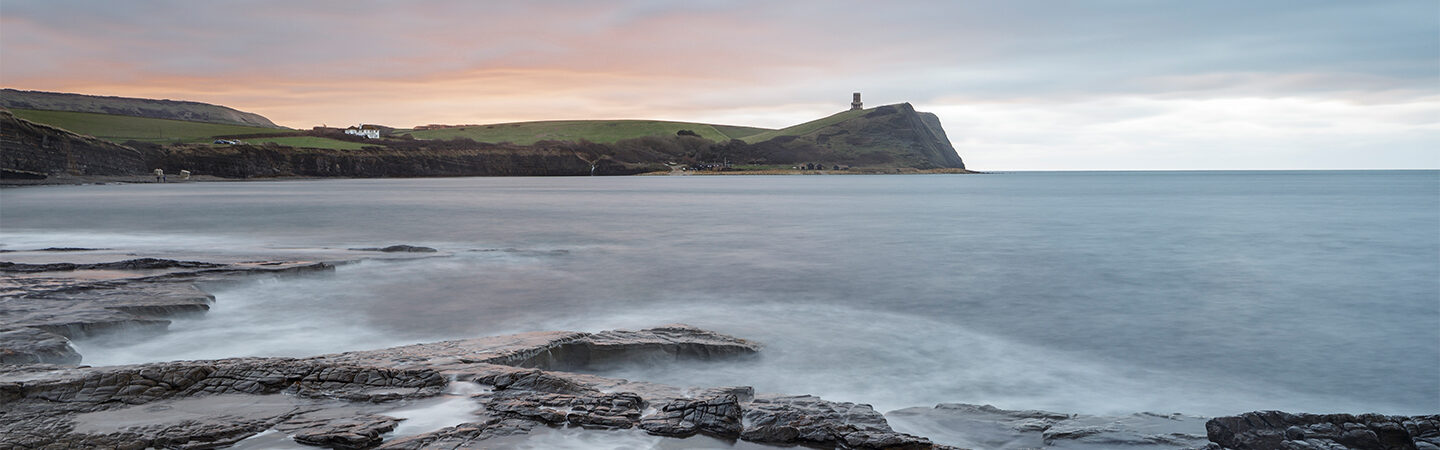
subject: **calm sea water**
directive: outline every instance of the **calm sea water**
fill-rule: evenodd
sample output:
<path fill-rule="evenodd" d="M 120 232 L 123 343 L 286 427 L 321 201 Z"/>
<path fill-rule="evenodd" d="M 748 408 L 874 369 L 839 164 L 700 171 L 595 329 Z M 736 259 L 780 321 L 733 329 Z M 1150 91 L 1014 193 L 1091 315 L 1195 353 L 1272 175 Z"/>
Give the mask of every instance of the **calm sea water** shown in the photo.
<path fill-rule="evenodd" d="M 224 252 L 304 247 L 342 248 L 403 243 L 439 247 L 455 256 L 404 262 L 369 261 L 311 277 L 257 280 L 216 290 L 217 305 L 205 318 L 177 321 L 166 335 L 136 342 L 90 341 L 77 343 L 90 364 L 256 355 L 299 355 L 531 330 L 638 328 L 680 321 L 760 341 L 768 346 L 759 360 L 730 364 L 636 365 L 614 368 L 606 374 L 685 385 L 749 384 L 765 392 L 805 393 L 874 404 L 879 411 L 957 401 L 1085 413 L 1174 412 L 1214 415 L 1264 409 L 1321 412 L 1437 413 L 1440 401 L 1440 171 L 1230 172 L 1029 173 L 959 176 L 631 177 L 350 180 L 47 187 L 0 190 L 0 244 L 9 249 L 73 246 Z"/>

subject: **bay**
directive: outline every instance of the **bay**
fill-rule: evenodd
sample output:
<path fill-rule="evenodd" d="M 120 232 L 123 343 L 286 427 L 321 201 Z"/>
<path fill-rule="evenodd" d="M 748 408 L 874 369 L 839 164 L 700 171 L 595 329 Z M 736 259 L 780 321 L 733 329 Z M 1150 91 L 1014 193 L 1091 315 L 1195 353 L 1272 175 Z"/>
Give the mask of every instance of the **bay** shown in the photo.
<path fill-rule="evenodd" d="M 365 261 L 326 275 L 253 281 L 216 290 L 216 307 L 203 318 L 178 320 L 165 335 L 145 339 L 78 342 L 88 365 L 255 355 L 291 356 L 522 331 L 632 329 L 680 321 L 766 343 L 762 358 L 730 363 L 641 363 L 597 369 L 608 375 L 687 385 L 754 385 L 760 392 L 813 393 L 830 399 L 871 403 L 880 411 L 952 401 L 1095 414 L 1147 411 L 1216 415 L 1263 409 L 1317 412 L 1435 413 L 1440 400 L 1440 171 L 1297 171 L 1293 172 L 1073 172 L 914 176 L 780 176 L 379 179 L 40 187 L 0 190 L 0 245 L 5 249 L 74 247 L 262 253 L 268 249 L 365 247 L 402 243 L 437 247 L 453 256 L 410 261 Z"/>

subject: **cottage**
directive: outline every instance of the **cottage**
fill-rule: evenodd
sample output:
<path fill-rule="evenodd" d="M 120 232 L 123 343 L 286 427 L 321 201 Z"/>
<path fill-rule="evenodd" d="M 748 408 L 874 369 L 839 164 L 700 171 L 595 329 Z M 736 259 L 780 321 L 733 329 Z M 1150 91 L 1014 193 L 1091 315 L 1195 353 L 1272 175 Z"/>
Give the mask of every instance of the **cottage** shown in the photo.
<path fill-rule="evenodd" d="M 345 134 L 361 136 L 366 138 L 377 139 L 380 137 L 380 130 L 378 126 L 374 125 L 362 124 L 362 125 L 349 127 L 344 130 Z"/>

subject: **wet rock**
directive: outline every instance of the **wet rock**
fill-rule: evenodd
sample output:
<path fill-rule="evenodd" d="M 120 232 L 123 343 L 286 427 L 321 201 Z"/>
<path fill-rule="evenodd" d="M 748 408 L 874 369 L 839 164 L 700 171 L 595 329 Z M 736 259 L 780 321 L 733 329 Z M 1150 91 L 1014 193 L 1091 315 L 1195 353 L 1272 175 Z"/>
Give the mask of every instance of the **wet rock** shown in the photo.
<path fill-rule="evenodd" d="M 989 405 L 941 404 L 931 408 L 909 408 L 886 413 L 895 428 L 925 435 L 936 442 L 965 447 L 996 449 L 1046 448 L 1067 449 L 1109 449 L 1113 448 L 1158 449 L 1190 448 L 1206 446 L 1206 437 L 1198 433 L 1203 429 L 1203 418 L 1177 414 L 1165 415 L 1145 413 L 1114 417 L 1067 414 L 1034 410 L 1004 410 Z"/>
<path fill-rule="evenodd" d="M 85 270 L 151 270 L 181 268 L 193 269 L 198 268 L 211 268 L 224 267 L 224 264 L 218 264 L 194 261 L 182 261 L 154 258 L 139 258 L 115 262 L 83 264 L 69 263 L 32 264 L 8 262 L 0 262 L 0 272 L 13 272 L 28 273 Z"/>
<path fill-rule="evenodd" d="M 1418 449 L 1440 449 L 1440 415 L 1414 416 L 1390 416 L 1374 414 L 1293 414 L 1277 411 L 1260 411 L 1234 416 L 1213 418 L 1205 424 L 1209 439 L 1224 449 L 1244 450 L 1261 449 L 1354 449 L 1365 450 Z"/>
<path fill-rule="evenodd" d="M 934 448 L 932 442 L 924 438 L 896 432 L 890 428 L 883 415 L 873 410 L 869 405 L 826 401 L 814 396 L 801 395 L 797 396 L 774 396 L 758 397 L 744 408 L 743 419 L 745 424 L 740 436 L 744 440 L 763 443 L 813 445 L 829 447 L 843 446 L 849 448 Z"/>
<path fill-rule="evenodd" d="M 402 244 L 400 245 L 393 245 L 381 248 L 380 247 L 358 248 L 352 248 L 349 250 L 360 251 L 371 251 L 391 253 L 405 252 L 406 253 L 434 253 L 439 251 L 433 248 L 428 247 L 407 245 Z"/>
<path fill-rule="evenodd" d="M 657 413 L 641 418 L 640 427 L 653 434 L 678 437 L 686 437 L 702 432 L 724 438 L 736 438 L 742 432 L 740 399 L 734 394 L 725 394 L 720 396 L 697 400 L 688 400 L 678 399 L 661 406 Z"/>
<path fill-rule="evenodd" d="M 337 419 L 305 419 L 288 421 L 279 425 L 275 429 L 289 433 L 295 441 L 302 444 L 340 449 L 360 449 L 374 447 L 382 442 L 381 435 L 393 430 L 402 421 L 396 418 L 378 415 L 362 415 Z"/>
<path fill-rule="evenodd" d="M 488 410 L 504 417 L 521 418 L 553 424 L 566 424 L 604 428 L 632 428 L 638 423 L 644 403 L 640 396 L 633 393 L 622 393 L 582 395 L 559 394 L 517 390 L 504 390 L 485 395 L 482 401 Z"/>
<path fill-rule="evenodd" d="M 70 344 L 70 340 L 62 336 L 35 328 L 23 328 L 19 329 L 0 331 L 0 364 L 19 364 L 42 363 L 75 364 L 80 362 L 81 357 Z"/>
<path fill-rule="evenodd" d="M 580 395 L 598 394 L 599 390 L 575 381 L 567 377 L 538 370 L 530 370 L 521 372 L 507 372 L 482 376 L 474 381 L 484 384 L 490 385 L 499 390 L 515 390 L 545 393 Z"/>
<path fill-rule="evenodd" d="M 538 423 L 530 420 L 507 418 L 492 418 L 483 422 L 466 423 L 419 435 L 399 439 L 385 443 L 377 448 L 391 450 L 412 450 L 444 448 L 448 449 L 463 448 L 471 448 L 472 444 L 494 438 L 522 435 L 530 432 Z"/>
<path fill-rule="evenodd" d="M 281 431 L 300 443 L 341 448 L 366 448 L 381 444 L 382 436 L 400 422 L 384 412 L 406 406 L 405 400 L 439 396 L 450 381 L 471 382 L 492 388 L 470 398 L 485 416 L 478 421 L 392 442 L 387 448 L 466 447 L 493 437 L 528 433 L 536 423 L 610 429 L 640 428 L 657 435 L 682 436 L 700 433 L 772 444 L 854 448 L 937 448 L 922 438 L 896 432 L 867 405 L 831 402 L 815 397 L 755 396 L 750 387 L 683 388 L 588 375 L 495 364 L 534 362 L 544 352 L 620 351 L 644 359 L 649 352 L 667 358 L 681 352 L 716 357 L 756 351 L 756 343 L 676 324 L 648 330 L 595 333 L 551 332 L 444 342 L 303 358 L 242 358 L 94 368 L 74 368 L 51 365 L 0 366 L 0 447 L 211 447 L 227 445 L 268 430 Z"/>
<path fill-rule="evenodd" d="M 292 402 L 370 402 L 434 396 L 442 391 L 446 380 L 433 370 L 315 365 L 287 358 L 249 358 L 228 360 L 183 362 L 113 367 L 0 373 L 0 446 L 34 447 L 55 444 L 89 446 L 119 446 L 130 445 L 174 447 L 236 441 L 264 430 L 304 411 Z M 315 442 L 357 441 L 371 431 L 386 428 L 378 419 L 358 422 L 337 419 L 334 425 L 313 424 Z M 89 420 L 100 424 L 131 423 L 146 413 L 151 415 L 140 429 L 133 426 L 115 429 L 72 427 L 73 423 Z M 236 398 L 274 398 L 281 403 L 238 408 Z"/>
<path fill-rule="evenodd" d="M 687 360 L 709 360 L 738 357 L 756 353 L 763 347 L 757 343 L 681 324 L 673 324 L 637 331 L 623 330 L 606 331 L 577 337 L 572 340 L 557 342 L 547 347 L 529 349 L 490 359 L 490 363 L 555 370 L 594 369 L 621 363 L 631 364 L 640 362 L 659 363 Z"/>
<path fill-rule="evenodd" d="M 40 264 L 0 262 L 0 272 L 8 273 L 0 289 L 0 319 L 4 324 L 0 336 L 0 364 L 36 362 L 75 364 L 83 360 L 61 344 L 63 339 L 76 340 L 118 332 L 160 333 L 171 323 L 167 318 L 201 314 L 208 310 L 215 297 L 195 287 L 196 282 L 216 283 L 256 274 L 286 274 L 333 270 L 334 265 L 305 261 L 250 262 L 230 264 L 150 258 L 137 258 L 119 261 L 95 263 L 46 263 Z"/>
<path fill-rule="evenodd" d="M 708 360 L 741 357 L 758 353 L 761 344 L 681 324 L 673 324 L 660 327 L 635 331 L 624 330 L 595 333 L 565 332 L 539 332 L 411 345 L 371 351 L 358 351 L 317 357 L 328 361 L 367 365 L 398 366 L 421 363 L 438 370 L 457 372 L 474 372 L 474 365 L 499 365 L 550 370 L 568 370 L 593 369 L 597 366 L 622 362 L 690 360 Z"/>

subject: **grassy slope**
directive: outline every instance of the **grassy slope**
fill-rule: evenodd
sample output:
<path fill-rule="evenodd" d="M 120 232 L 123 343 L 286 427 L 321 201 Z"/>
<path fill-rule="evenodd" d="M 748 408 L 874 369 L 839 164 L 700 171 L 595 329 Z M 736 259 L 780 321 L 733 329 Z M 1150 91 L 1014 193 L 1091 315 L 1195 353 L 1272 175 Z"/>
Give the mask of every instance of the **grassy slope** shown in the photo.
<path fill-rule="evenodd" d="M 771 129 L 752 127 L 728 125 L 710 125 L 718 131 L 731 139 L 742 139 L 749 136 L 761 133 L 772 131 Z"/>
<path fill-rule="evenodd" d="M 13 109 L 13 113 L 20 118 L 61 128 L 77 133 L 117 142 L 131 140 L 160 143 L 181 142 L 209 142 L 213 136 L 292 132 L 292 130 L 219 124 L 91 113 Z"/>
<path fill-rule="evenodd" d="M 284 136 L 280 137 L 252 138 L 242 140 L 248 144 L 253 144 L 274 143 L 280 145 L 301 148 L 314 148 L 348 150 L 355 150 L 362 149 L 366 144 L 344 141 L 322 137 L 310 136 Z"/>
<path fill-rule="evenodd" d="M 419 139 L 438 139 L 469 138 L 479 142 L 509 142 L 522 145 L 527 145 L 542 140 L 561 140 L 576 141 L 582 139 L 598 143 L 611 143 L 624 139 L 656 135 L 673 135 L 680 130 L 690 130 L 707 139 L 721 142 L 766 130 L 758 128 L 681 122 L 641 120 L 580 120 L 576 121 L 546 121 L 497 124 L 428 130 L 406 131 Z"/>
<path fill-rule="evenodd" d="M 0 105 L 12 109 L 23 109 L 97 113 L 198 122 L 271 128 L 284 128 L 257 114 L 245 112 L 223 106 L 190 101 L 183 101 L 87 95 L 83 94 L 5 89 L 0 89 Z"/>
<path fill-rule="evenodd" d="M 795 136 L 804 135 L 826 127 L 831 126 L 849 119 L 862 116 L 870 110 L 860 110 L 856 111 L 847 111 L 835 114 L 831 116 L 777 130 L 772 130 L 746 136 L 742 139 L 748 143 L 761 142 L 783 136 Z"/>

